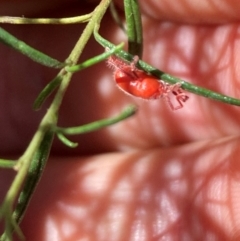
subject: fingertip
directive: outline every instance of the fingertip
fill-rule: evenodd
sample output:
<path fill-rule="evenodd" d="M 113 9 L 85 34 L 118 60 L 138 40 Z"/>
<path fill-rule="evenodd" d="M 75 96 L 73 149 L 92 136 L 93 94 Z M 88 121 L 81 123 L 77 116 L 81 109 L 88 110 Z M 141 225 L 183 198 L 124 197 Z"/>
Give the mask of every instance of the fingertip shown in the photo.
<path fill-rule="evenodd" d="M 232 0 L 224 0 L 215 2 L 206 0 L 201 1 L 183 0 L 178 1 L 170 0 L 157 1 L 155 0 L 148 1 L 141 1 L 141 5 L 143 13 L 155 19 L 163 21 L 170 21 L 199 24 L 218 24 L 236 21 L 239 21 L 240 17 L 240 13 L 239 2 Z"/>

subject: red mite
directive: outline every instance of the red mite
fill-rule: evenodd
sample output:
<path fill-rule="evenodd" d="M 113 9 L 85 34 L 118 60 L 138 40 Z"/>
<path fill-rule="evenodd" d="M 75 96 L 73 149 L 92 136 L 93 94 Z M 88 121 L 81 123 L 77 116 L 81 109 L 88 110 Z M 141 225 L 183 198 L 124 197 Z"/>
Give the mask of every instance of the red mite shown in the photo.
<path fill-rule="evenodd" d="M 186 102 L 189 98 L 183 91 L 181 88 L 181 83 L 177 83 L 173 85 L 168 84 L 145 72 L 141 70 L 137 69 L 136 64 L 139 58 L 135 56 L 133 61 L 129 64 L 126 62 L 115 56 L 110 56 L 107 61 L 108 66 L 114 69 L 114 78 L 116 82 L 118 87 L 127 94 L 149 100 L 150 99 L 158 99 L 162 97 L 166 100 L 172 110 L 176 110 L 183 107 L 183 102 Z M 175 107 L 172 103 L 170 99 L 170 94 L 174 95 L 178 104 Z"/>

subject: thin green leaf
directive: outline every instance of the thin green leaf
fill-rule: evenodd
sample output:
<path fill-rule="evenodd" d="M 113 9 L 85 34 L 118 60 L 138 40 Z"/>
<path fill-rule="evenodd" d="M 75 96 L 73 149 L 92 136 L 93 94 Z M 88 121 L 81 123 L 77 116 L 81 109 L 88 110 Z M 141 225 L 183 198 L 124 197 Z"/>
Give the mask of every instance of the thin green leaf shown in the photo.
<path fill-rule="evenodd" d="M 90 59 L 89 59 L 82 63 L 78 65 L 72 66 L 66 66 L 65 69 L 66 71 L 71 72 L 76 72 L 82 70 L 91 66 L 104 60 L 110 56 L 110 55 L 114 54 L 123 48 L 124 44 L 125 43 L 122 43 L 113 48 L 109 51 L 103 53 Z"/>
<path fill-rule="evenodd" d="M 136 113 L 137 109 L 136 107 L 131 105 L 132 106 L 129 106 L 121 112 L 118 116 L 111 118 L 104 119 L 90 123 L 89 123 L 85 125 L 75 127 L 63 128 L 59 127 L 55 127 L 53 131 L 54 131 L 57 133 L 59 133 L 67 135 L 74 135 L 81 134 L 94 131 L 114 124 L 119 122 L 125 119 L 130 117 Z"/>
<path fill-rule="evenodd" d="M 25 55 L 34 61 L 46 66 L 54 68 L 61 68 L 65 66 L 67 64 L 59 62 L 58 60 L 54 59 L 43 53 L 33 48 L 22 41 L 19 40 L 15 37 L 6 31 L 4 29 L 0 28 L 0 42 L 1 42 L 11 47 L 16 50 Z"/>
<path fill-rule="evenodd" d="M 46 99 L 60 84 L 62 80 L 63 77 L 60 75 L 59 75 L 51 81 L 40 93 L 34 102 L 33 107 L 34 110 L 39 110 Z"/>
<path fill-rule="evenodd" d="M 92 16 L 92 13 L 88 14 L 74 17 L 64 18 L 32 18 L 18 17 L 4 16 L 0 16 L 0 23 L 19 24 L 71 24 L 82 23 L 86 22 L 90 20 Z"/>
<path fill-rule="evenodd" d="M 31 163 L 26 179 L 23 189 L 20 194 L 17 203 L 15 210 L 14 210 L 12 218 L 19 224 L 21 221 L 28 205 L 31 198 L 42 175 L 44 169 L 49 156 L 54 134 L 50 131 L 45 134 L 44 138 L 41 143 L 38 150 L 35 155 Z"/>
<path fill-rule="evenodd" d="M 0 167 L 5 168 L 12 168 L 16 165 L 17 161 L 2 159 L 0 159 Z"/>
<path fill-rule="evenodd" d="M 138 55 L 140 59 L 142 57 L 143 47 L 143 41 L 142 26 L 141 15 L 139 7 L 138 0 L 124 0 L 124 6 L 126 21 L 127 26 L 128 46 L 128 52 L 133 55 Z"/>
<path fill-rule="evenodd" d="M 20 194 L 13 214 L 6 212 L 7 203 L 1 207 L 1 212 L 2 216 L 5 215 L 6 223 L 5 231 L 0 238 L 1 241 L 7 241 L 12 240 L 12 231 L 16 231 L 19 237 L 24 241 L 24 236 L 19 226 L 27 207 L 40 178 L 41 177 L 48 158 L 53 138 L 53 132 L 47 132 L 42 141 L 37 152 L 36 153 L 30 165 L 26 178 L 23 188 Z"/>
<path fill-rule="evenodd" d="M 62 143 L 67 146 L 71 148 L 74 148 L 78 146 L 78 143 L 75 143 L 66 138 L 62 133 L 57 133 L 57 136 Z"/>

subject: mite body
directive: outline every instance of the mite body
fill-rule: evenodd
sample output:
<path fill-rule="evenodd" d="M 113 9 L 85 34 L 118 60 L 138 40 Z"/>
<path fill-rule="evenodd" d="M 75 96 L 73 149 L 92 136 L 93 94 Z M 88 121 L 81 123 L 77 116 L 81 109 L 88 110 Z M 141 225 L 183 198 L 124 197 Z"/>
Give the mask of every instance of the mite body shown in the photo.
<path fill-rule="evenodd" d="M 135 56 L 133 62 L 129 64 L 115 56 L 110 56 L 107 62 L 108 66 L 114 69 L 114 78 L 118 87 L 124 92 L 129 95 L 149 100 L 154 99 L 164 98 L 167 102 L 172 110 L 176 110 L 183 107 L 183 102 L 187 101 L 189 97 L 185 94 L 181 88 L 181 83 L 177 83 L 173 85 L 168 84 L 145 72 L 140 70 L 136 67 L 136 63 L 139 57 Z M 175 96 L 177 102 L 177 106 L 173 104 L 170 97 L 171 95 Z"/>

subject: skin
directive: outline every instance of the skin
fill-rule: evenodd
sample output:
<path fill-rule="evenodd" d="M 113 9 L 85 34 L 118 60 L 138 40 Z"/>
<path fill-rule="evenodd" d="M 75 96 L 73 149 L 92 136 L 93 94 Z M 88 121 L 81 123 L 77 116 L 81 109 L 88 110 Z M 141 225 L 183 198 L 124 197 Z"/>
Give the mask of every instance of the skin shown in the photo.
<path fill-rule="evenodd" d="M 163 100 L 145 101 L 127 96 L 116 88 L 110 69 L 103 63 L 76 74 L 66 94 L 60 113 L 59 126 L 73 126 L 116 115 L 126 106 L 131 103 L 138 105 L 139 111 L 134 117 L 104 130 L 72 138 L 80 143 L 78 149 L 70 150 L 56 140 L 46 169 L 21 226 L 27 240 L 43 241 L 56 240 L 112 240 L 116 241 L 189 240 L 239 240 L 240 204 L 239 120 L 239 107 L 231 106 L 188 93 L 189 99 L 181 110 L 171 111 Z M 222 1 L 215 4 L 213 1 L 178 1 L 179 7 L 174 0 L 154 1 L 140 1 L 143 10 L 144 48 L 143 59 L 156 67 L 195 84 L 235 97 L 239 97 L 239 56 L 240 52 L 239 29 L 239 19 L 240 13 L 238 1 Z M 57 72 L 39 65 L 1 45 L 1 57 L 0 120 L 0 149 L 2 156 L 19 155 L 24 151 L 47 108 L 51 100 L 45 104 L 40 112 L 33 112 L 31 106 L 38 93 Z M 81 32 L 81 26 L 3 26 L 19 38 L 54 57 L 63 60 L 67 56 Z M 55 9 L 57 16 L 70 16 L 79 15 L 79 11 L 89 12 L 93 6 L 86 1 L 78 6 L 58 5 L 45 0 L 38 13 L 32 3 L 27 2 L 11 13 L 10 1 L 1 1 L 0 15 L 50 16 L 49 9 Z M 125 39 L 122 33 L 112 22 L 109 15 L 102 21 L 101 34 L 116 44 Z M 84 52 L 82 59 L 101 53 L 103 49 L 92 39 Z M 1 171 L 1 196 L 5 193 L 14 173 L 9 171 Z"/>

